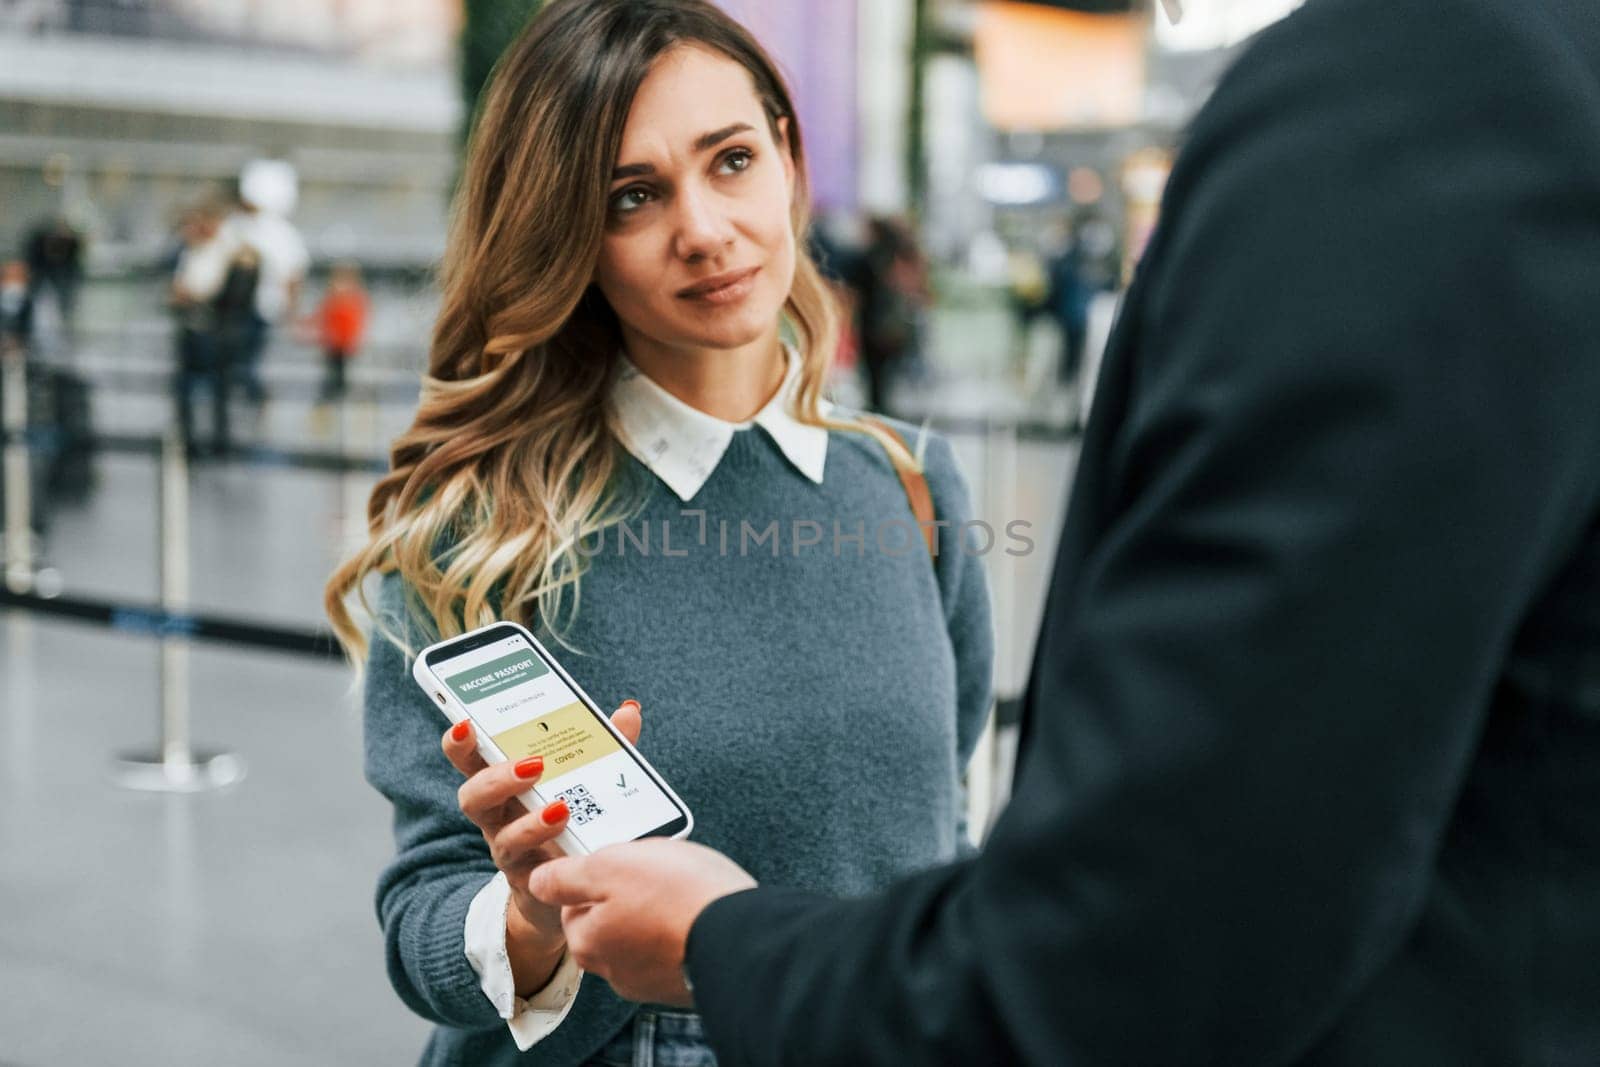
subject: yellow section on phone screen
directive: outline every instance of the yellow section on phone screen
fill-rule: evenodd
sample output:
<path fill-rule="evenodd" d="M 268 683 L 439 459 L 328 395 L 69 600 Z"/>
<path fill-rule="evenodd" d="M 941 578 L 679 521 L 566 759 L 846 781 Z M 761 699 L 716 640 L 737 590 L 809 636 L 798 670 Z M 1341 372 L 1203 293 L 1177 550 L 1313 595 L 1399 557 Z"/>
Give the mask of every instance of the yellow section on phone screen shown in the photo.
<path fill-rule="evenodd" d="M 619 743 L 597 720 L 595 714 L 581 702 L 574 702 L 493 736 L 494 742 L 513 762 L 534 755 L 543 756 L 545 765 L 544 778 L 551 778 L 572 771 L 621 749 Z"/>

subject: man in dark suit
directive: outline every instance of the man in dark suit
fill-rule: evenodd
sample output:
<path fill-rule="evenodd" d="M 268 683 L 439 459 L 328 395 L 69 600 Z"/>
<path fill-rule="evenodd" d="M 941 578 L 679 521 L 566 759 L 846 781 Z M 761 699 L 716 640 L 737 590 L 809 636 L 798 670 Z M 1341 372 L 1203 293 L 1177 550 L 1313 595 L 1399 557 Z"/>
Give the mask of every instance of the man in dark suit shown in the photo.
<path fill-rule="evenodd" d="M 982 855 L 848 903 L 749 885 L 726 860 L 683 843 L 632 844 L 535 873 L 535 892 L 566 905 L 573 954 L 636 998 L 686 1002 L 680 958 L 722 1064 L 1593 1065 L 1600 1062 L 1600 15 L 1593 0 L 1313 0 L 1252 44 L 1196 120 L 1106 358 L 1028 692 L 1030 728 L 1015 794 Z"/>

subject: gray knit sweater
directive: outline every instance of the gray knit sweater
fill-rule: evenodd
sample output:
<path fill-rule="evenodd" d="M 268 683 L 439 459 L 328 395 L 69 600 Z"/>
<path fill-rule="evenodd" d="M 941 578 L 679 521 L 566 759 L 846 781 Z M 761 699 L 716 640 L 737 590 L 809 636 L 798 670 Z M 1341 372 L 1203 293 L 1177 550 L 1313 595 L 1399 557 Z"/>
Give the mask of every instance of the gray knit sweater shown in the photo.
<path fill-rule="evenodd" d="M 824 481 L 816 485 L 795 470 L 761 427 L 741 428 L 704 487 L 685 505 L 630 456 L 624 475 L 648 496 L 644 510 L 627 525 L 588 539 L 577 620 L 562 633 L 581 653 L 567 651 L 540 625 L 534 631 L 604 709 L 633 696 L 643 704 L 642 750 L 695 812 L 695 840 L 727 853 L 762 882 L 846 895 L 864 893 L 956 854 L 962 807 L 961 776 L 990 705 L 994 640 L 979 530 L 960 528 L 972 515 L 966 487 L 944 439 L 930 437 L 925 466 L 941 527 L 939 557 L 930 561 L 899 482 L 879 444 L 860 434 L 830 431 Z M 421 1061 L 426 1065 L 581 1064 L 623 1027 L 637 1008 L 588 975 L 572 1012 L 556 1031 L 521 1055 L 464 954 L 464 923 L 470 901 L 495 872 L 481 835 L 456 807 L 460 777 L 440 753 L 444 718 L 412 683 L 404 655 L 388 641 L 375 639 L 366 670 L 365 775 L 394 804 L 396 855 L 381 875 L 376 898 L 392 984 L 411 1009 L 438 1023 Z M 400 630 L 405 588 L 393 575 L 385 580 L 378 606 Z M 403 629 L 419 648 L 427 635 L 412 622 Z M 909 442 L 916 430 L 896 423 Z"/>

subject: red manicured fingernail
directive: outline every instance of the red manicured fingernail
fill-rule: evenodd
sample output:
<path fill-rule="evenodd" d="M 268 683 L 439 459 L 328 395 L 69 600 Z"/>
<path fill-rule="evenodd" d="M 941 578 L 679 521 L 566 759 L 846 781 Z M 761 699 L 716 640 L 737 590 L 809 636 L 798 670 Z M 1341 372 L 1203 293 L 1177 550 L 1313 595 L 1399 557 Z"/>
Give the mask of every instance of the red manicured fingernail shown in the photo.
<path fill-rule="evenodd" d="M 462 741 L 466 739 L 470 732 L 470 723 L 465 720 L 454 725 L 451 730 L 451 737 L 456 741 Z"/>
<path fill-rule="evenodd" d="M 631 698 L 626 700 L 622 703 L 621 707 L 626 707 L 631 706 L 636 710 L 640 710 L 641 704 L 636 700 Z"/>
<path fill-rule="evenodd" d="M 523 779 L 528 779 L 536 777 L 542 774 L 544 767 L 544 761 L 542 756 L 535 755 L 519 761 L 514 768 L 516 776 Z"/>
<path fill-rule="evenodd" d="M 546 825 L 553 825 L 568 817 L 568 808 L 565 800 L 559 800 L 546 806 L 541 813 L 541 818 Z"/>

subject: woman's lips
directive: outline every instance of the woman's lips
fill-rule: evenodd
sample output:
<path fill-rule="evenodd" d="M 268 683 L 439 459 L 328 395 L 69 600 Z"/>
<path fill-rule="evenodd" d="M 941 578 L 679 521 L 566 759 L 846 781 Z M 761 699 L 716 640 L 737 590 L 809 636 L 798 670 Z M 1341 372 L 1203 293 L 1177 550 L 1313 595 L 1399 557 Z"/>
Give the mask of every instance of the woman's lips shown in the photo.
<path fill-rule="evenodd" d="M 718 306 L 736 303 L 744 299 L 752 291 L 760 268 L 756 267 L 733 275 L 726 281 L 715 288 L 681 292 L 680 298 L 708 305 Z"/>

